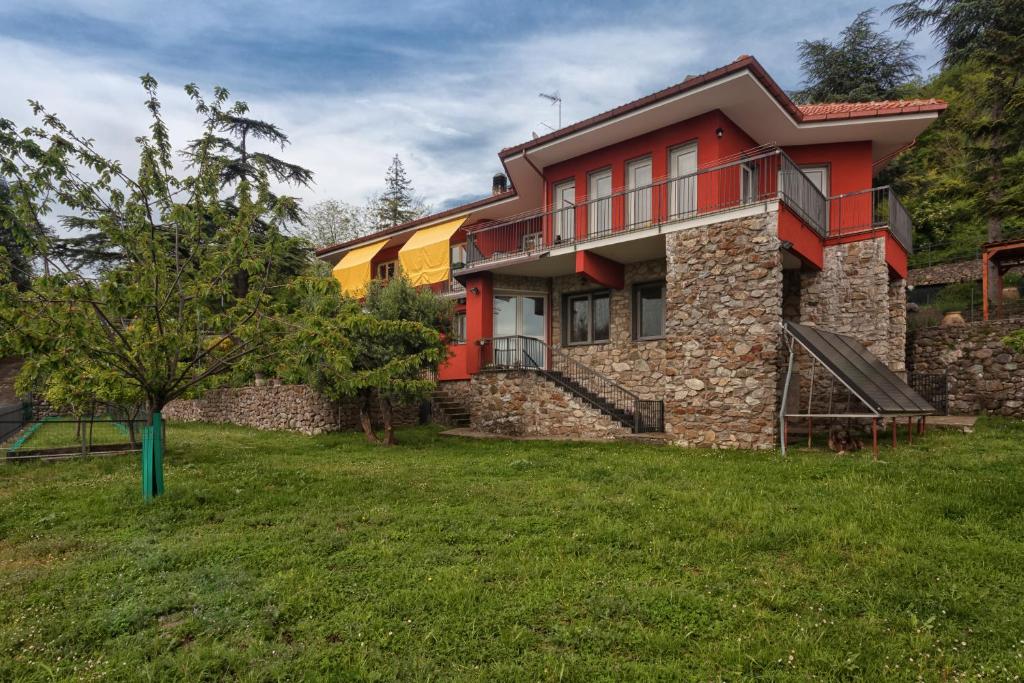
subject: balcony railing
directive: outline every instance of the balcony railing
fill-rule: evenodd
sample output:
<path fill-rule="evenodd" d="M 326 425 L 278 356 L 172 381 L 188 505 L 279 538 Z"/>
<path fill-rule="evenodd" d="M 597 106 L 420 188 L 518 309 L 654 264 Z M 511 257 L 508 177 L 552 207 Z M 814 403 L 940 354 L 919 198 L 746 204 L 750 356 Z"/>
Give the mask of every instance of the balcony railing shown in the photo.
<path fill-rule="evenodd" d="M 829 232 L 831 236 L 849 235 L 880 228 L 888 228 L 894 237 L 910 254 L 913 250 L 913 228 L 909 214 L 889 185 L 835 196 L 829 198 Z"/>
<path fill-rule="evenodd" d="M 479 227 L 468 234 L 466 267 L 517 258 L 563 246 L 581 243 L 744 207 L 770 200 L 780 199 L 820 236 L 826 236 L 827 201 L 809 178 L 781 150 L 773 148 L 754 153 L 686 175 L 664 178 L 644 186 L 617 191 L 607 196 L 589 198 L 577 204 L 554 207 Z"/>

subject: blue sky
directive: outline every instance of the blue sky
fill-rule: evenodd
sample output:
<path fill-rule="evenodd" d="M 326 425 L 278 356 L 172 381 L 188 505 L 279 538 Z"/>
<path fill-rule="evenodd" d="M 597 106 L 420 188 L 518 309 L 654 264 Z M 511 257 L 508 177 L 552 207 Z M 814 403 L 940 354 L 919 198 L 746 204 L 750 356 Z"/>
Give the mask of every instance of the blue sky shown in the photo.
<path fill-rule="evenodd" d="M 563 123 L 581 119 L 733 60 L 740 54 L 754 54 L 787 90 L 800 84 L 795 45 L 800 39 L 833 38 L 868 3 L 728 0 L 689 2 L 501 2 L 442 0 L 419 2 L 230 2 L 91 0 L 5 0 L 0 6 L 0 51 L 6 64 L 0 74 L 0 115 L 25 125 L 31 121 L 25 99 L 38 99 L 111 155 L 132 163 L 132 137 L 145 132 L 146 118 L 136 76 L 149 71 L 160 81 L 167 115 L 180 142 L 198 126 L 180 87 L 193 80 L 207 90 L 217 83 L 251 104 L 254 114 L 280 124 L 293 139 L 284 157 L 314 169 L 317 185 L 299 194 L 309 201 L 332 198 L 358 203 L 379 186 L 392 154 L 400 153 L 419 192 L 436 208 L 488 192 L 491 173 L 500 170 L 496 150 L 522 141 L 556 123 L 556 112 L 536 94 L 556 90 L 563 96 Z M 935 63 L 938 55 L 928 36 L 914 38 L 923 68 Z"/>

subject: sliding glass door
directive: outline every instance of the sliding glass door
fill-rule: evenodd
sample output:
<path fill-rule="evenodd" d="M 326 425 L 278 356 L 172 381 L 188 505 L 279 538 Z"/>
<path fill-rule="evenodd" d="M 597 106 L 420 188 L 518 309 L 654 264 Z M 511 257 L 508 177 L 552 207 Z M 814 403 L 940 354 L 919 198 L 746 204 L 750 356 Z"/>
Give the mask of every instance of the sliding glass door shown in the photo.
<path fill-rule="evenodd" d="M 547 335 L 546 297 L 542 295 L 528 294 L 499 293 L 494 296 L 493 313 L 494 317 L 493 334 L 494 365 L 510 367 L 546 367 L 546 350 L 545 343 Z"/>

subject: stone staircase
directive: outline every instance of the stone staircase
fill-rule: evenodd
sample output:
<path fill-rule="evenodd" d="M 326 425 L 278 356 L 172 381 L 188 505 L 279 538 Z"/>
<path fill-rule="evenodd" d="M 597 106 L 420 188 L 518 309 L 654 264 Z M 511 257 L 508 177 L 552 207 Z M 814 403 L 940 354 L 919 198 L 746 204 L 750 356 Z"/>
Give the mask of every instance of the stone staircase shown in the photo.
<path fill-rule="evenodd" d="M 432 394 L 432 405 L 435 411 L 441 413 L 442 421 L 453 427 L 469 427 L 471 422 L 469 409 L 463 401 L 453 396 L 442 388 L 438 388 Z"/>
<path fill-rule="evenodd" d="M 617 406 L 596 393 L 588 389 L 582 384 L 572 379 L 565 374 L 555 370 L 542 371 L 543 375 L 569 393 L 591 405 L 612 419 L 628 428 L 633 429 L 634 425 L 634 416 L 632 411 Z"/>

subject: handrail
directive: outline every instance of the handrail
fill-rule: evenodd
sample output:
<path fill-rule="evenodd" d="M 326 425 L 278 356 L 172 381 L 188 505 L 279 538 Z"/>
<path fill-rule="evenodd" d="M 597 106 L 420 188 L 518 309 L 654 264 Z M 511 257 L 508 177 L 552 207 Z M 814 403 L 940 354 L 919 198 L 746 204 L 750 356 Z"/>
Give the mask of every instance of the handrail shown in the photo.
<path fill-rule="evenodd" d="M 887 185 L 833 196 L 829 198 L 830 235 L 841 236 L 878 228 L 888 228 L 893 236 L 909 253 L 913 253 L 913 226 L 909 213 L 899 200 L 893 189 Z"/>
<path fill-rule="evenodd" d="M 826 236 L 827 200 L 801 169 L 780 148 L 770 148 L 723 163 L 702 168 L 687 174 L 662 178 L 639 187 L 619 189 L 606 196 L 585 198 L 578 202 L 558 207 L 547 207 L 510 218 L 470 228 L 467 235 L 465 267 L 529 255 L 562 246 L 577 244 L 623 232 L 638 230 L 725 211 L 775 199 L 782 200 L 822 237 Z"/>
<path fill-rule="evenodd" d="M 481 339 L 481 346 L 490 345 L 490 359 L 482 365 L 495 369 L 532 370 L 540 371 L 593 403 L 604 404 L 601 410 L 622 420 L 630 420 L 634 432 L 664 431 L 664 410 L 662 401 L 645 400 L 598 371 L 576 360 L 562 350 L 554 348 L 541 339 L 520 335 L 510 335 Z M 582 389 L 583 393 L 576 391 L 576 387 Z"/>

